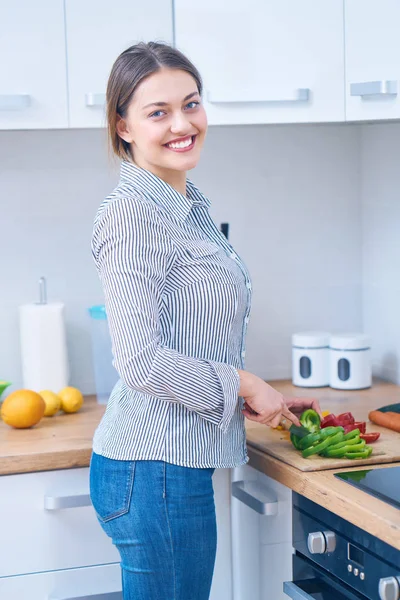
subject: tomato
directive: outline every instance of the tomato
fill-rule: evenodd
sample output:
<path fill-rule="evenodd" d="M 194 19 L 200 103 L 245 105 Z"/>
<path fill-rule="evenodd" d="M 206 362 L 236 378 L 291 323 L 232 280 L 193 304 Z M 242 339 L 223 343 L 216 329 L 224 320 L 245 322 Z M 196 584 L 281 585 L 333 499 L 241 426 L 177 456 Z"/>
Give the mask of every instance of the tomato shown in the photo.
<path fill-rule="evenodd" d="M 359 422 L 355 421 L 354 425 L 361 431 L 359 432 L 365 434 L 366 432 L 366 422 Z"/>
<path fill-rule="evenodd" d="M 331 413 L 325 417 L 324 418 L 321 423 L 321 428 L 325 428 L 331 426 L 337 427 L 339 424 L 339 423 L 335 415 Z"/>
<path fill-rule="evenodd" d="M 351 424 L 355 422 L 355 420 L 351 412 L 346 412 L 337 416 L 337 419 L 340 425 L 345 426 L 343 425 Z"/>
<path fill-rule="evenodd" d="M 375 442 L 380 436 L 380 433 L 378 432 L 371 432 L 367 433 L 364 433 L 360 434 L 360 438 L 365 440 L 367 444 Z"/>

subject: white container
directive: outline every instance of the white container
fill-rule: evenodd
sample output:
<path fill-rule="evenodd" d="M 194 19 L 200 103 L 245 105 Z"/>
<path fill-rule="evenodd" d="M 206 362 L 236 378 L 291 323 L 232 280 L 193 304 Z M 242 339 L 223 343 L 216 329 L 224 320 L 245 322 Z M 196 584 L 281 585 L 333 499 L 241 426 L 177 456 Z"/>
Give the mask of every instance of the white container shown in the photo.
<path fill-rule="evenodd" d="M 292 384 L 301 387 L 325 387 L 329 385 L 329 347 L 330 333 L 326 332 L 311 331 L 298 333 L 292 335 Z"/>
<path fill-rule="evenodd" d="M 330 339 L 329 359 L 330 367 L 330 387 L 337 389 L 350 390 L 354 390 L 363 389 L 371 387 L 372 382 L 371 355 L 370 338 L 366 335 L 359 333 L 345 333 L 332 335 Z"/>

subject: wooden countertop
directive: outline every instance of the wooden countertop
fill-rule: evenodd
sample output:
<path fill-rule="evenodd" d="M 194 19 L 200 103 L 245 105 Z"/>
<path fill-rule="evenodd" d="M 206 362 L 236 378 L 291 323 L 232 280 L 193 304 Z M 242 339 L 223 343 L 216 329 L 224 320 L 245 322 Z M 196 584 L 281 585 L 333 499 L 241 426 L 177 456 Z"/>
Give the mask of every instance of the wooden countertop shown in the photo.
<path fill-rule="evenodd" d="M 51 418 L 44 418 L 35 428 L 24 430 L 15 430 L 0 421 L 0 475 L 89 466 L 93 434 L 105 410 L 104 406 L 97 404 L 94 396 L 86 396 L 83 408 L 76 414 L 60 414 Z M 335 470 L 304 473 L 254 448 L 249 441 L 248 448 L 250 460 L 249 464 L 297 492 L 323 506 L 400 550 L 400 511 L 334 477 Z M 350 409 L 357 419 L 365 420 L 369 409 L 400 401 L 400 386 L 376 380 L 370 390 L 346 392 L 323 388 L 312 390 L 294 387 L 288 381 L 272 381 L 271 385 L 288 396 L 313 396 L 320 400 L 322 409 L 340 413 Z M 248 421 L 245 428 L 265 427 Z M 387 468 L 393 465 L 384 465 L 376 468 Z"/>

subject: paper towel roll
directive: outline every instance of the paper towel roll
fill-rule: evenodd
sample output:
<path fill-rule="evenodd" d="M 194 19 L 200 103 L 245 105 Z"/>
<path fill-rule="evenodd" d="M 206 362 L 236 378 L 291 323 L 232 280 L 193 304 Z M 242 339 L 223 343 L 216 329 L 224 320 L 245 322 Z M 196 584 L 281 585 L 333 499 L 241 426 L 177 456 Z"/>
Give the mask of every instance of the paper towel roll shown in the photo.
<path fill-rule="evenodd" d="M 48 303 L 44 304 L 27 304 L 19 307 L 21 352 L 22 363 L 23 383 L 24 388 L 38 392 L 42 390 L 47 389 L 57 392 L 68 385 L 69 373 L 64 316 L 64 305 L 60 303 Z"/>

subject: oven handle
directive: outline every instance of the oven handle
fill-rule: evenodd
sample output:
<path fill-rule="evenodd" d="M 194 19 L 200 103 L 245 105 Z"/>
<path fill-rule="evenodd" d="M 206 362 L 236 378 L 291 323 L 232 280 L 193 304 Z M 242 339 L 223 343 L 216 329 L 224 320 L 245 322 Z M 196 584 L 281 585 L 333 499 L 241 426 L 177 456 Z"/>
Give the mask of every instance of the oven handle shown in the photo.
<path fill-rule="evenodd" d="M 286 581 L 283 585 L 283 590 L 286 595 L 293 600 L 313 600 L 312 596 L 311 596 L 305 592 L 293 582 Z"/>

